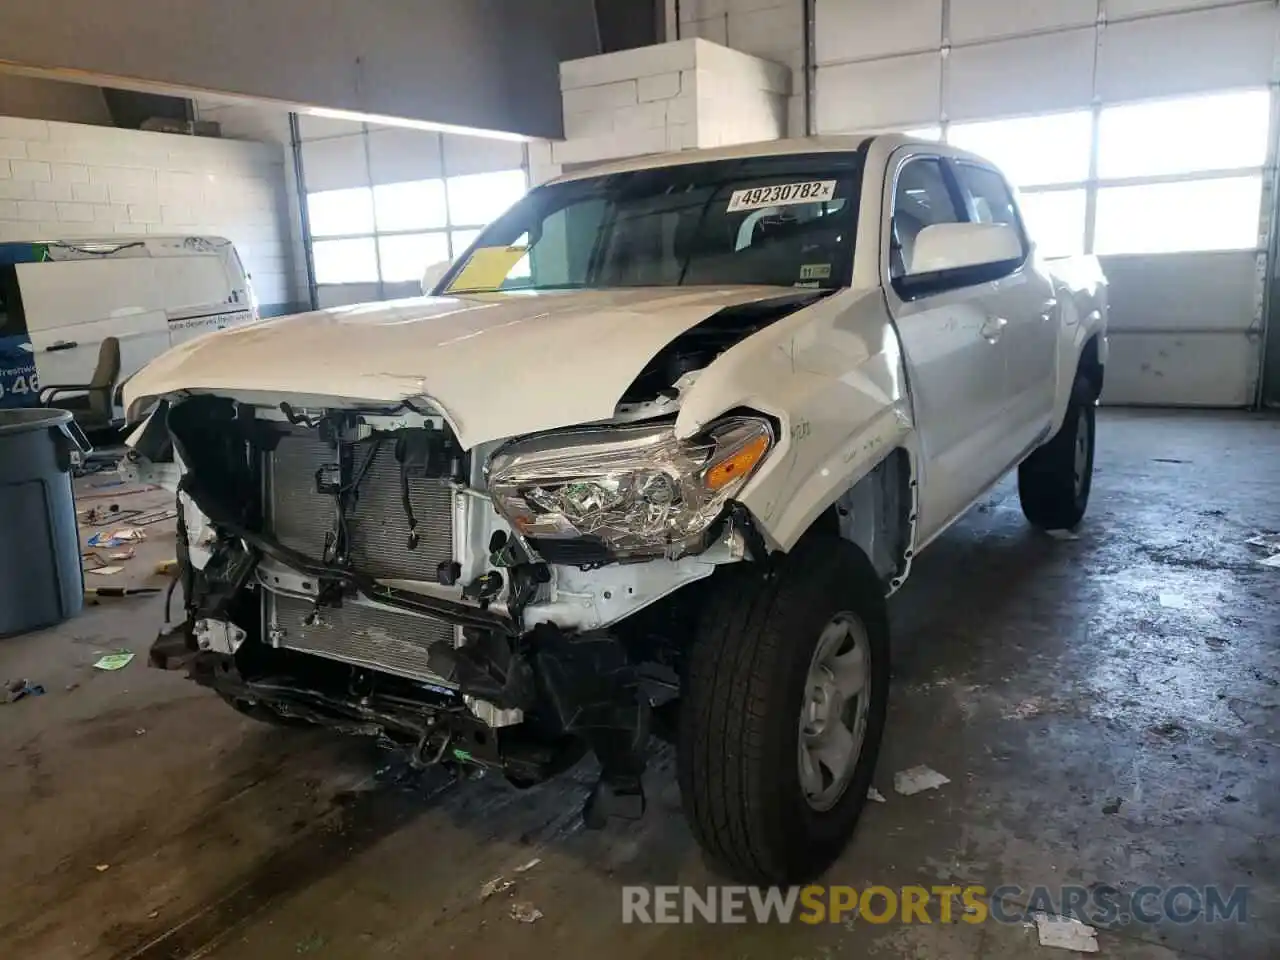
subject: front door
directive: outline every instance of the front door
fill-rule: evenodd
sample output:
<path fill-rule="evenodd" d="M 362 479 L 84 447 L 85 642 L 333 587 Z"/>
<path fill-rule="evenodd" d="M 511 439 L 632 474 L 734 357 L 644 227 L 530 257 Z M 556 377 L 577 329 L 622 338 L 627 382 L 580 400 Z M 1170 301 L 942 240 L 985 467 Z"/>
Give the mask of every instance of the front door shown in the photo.
<path fill-rule="evenodd" d="M 992 285 L 960 286 L 906 299 L 899 296 L 892 281 L 911 273 L 915 238 L 926 226 L 967 221 L 963 198 L 940 158 L 916 156 L 896 168 L 889 224 L 889 284 L 885 291 L 904 350 L 915 420 L 923 457 L 919 523 L 921 543 L 930 539 L 983 492 L 993 477 L 992 459 L 1004 441 L 1001 414 L 1007 402 L 1007 374 L 1003 332 L 989 315 L 985 299 Z"/>

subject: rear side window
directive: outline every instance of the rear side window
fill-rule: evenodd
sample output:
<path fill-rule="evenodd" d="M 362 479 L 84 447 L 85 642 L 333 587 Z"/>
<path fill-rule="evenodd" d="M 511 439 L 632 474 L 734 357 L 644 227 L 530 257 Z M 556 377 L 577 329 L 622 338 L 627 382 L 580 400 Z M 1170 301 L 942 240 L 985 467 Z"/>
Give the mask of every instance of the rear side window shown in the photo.
<path fill-rule="evenodd" d="M 907 162 L 900 170 L 895 191 L 890 244 L 890 276 L 897 280 L 909 271 L 916 238 L 925 227 L 941 223 L 958 223 L 966 219 L 958 208 L 954 194 L 950 188 L 940 160 L 921 158 Z"/>
<path fill-rule="evenodd" d="M 1026 240 L 1016 205 L 1011 191 L 1003 177 L 994 170 L 969 163 L 957 163 L 955 168 L 969 207 L 970 218 L 973 222 L 1006 224 L 1015 228 L 1022 239 L 1023 252 L 1026 253 Z"/>

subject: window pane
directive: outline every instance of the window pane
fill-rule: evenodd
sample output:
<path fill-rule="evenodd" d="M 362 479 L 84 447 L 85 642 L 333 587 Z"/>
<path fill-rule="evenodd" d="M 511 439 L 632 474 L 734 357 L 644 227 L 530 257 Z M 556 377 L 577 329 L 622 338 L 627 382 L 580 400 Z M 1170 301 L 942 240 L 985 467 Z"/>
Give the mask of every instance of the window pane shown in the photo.
<path fill-rule="evenodd" d="M 967 163 L 960 163 L 955 166 L 964 190 L 971 205 L 971 217 L 976 222 L 1010 224 L 1018 227 L 1018 219 L 1011 192 L 1002 177 L 993 170 Z"/>
<path fill-rule="evenodd" d="M 927 127 L 915 128 L 903 130 L 902 133 L 907 136 L 916 138 L 940 141 L 942 138 L 942 131 L 940 126 L 931 126 Z"/>
<path fill-rule="evenodd" d="M 315 236 L 349 235 L 372 232 L 374 228 L 372 194 L 368 188 L 355 188 L 309 194 L 307 199 L 311 233 Z"/>
<path fill-rule="evenodd" d="M 373 193 L 378 231 L 397 231 L 430 228 L 444 228 L 447 223 L 444 184 L 442 180 L 437 179 L 374 186 Z"/>
<path fill-rule="evenodd" d="M 450 235 L 452 246 L 452 256 L 456 258 L 460 257 L 470 246 L 480 234 L 481 230 L 462 230 L 458 231 L 453 231 Z"/>
<path fill-rule="evenodd" d="M 1068 256 L 1083 253 L 1086 207 L 1086 190 L 1066 190 L 1022 193 L 1020 207 L 1030 237 L 1036 244 L 1041 254 L 1048 257 Z"/>
<path fill-rule="evenodd" d="M 948 131 L 947 142 L 978 154 L 998 165 L 1014 184 L 1019 186 L 1044 185 L 1084 181 L 1088 177 L 1091 145 L 1092 121 L 1088 111 L 975 123 L 953 124 Z"/>
<path fill-rule="evenodd" d="M 373 238 L 316 241 L 313 245 L 313 257 L 317 283 L 336 283 L 377 282 L 378 274 L 376 253 Z"/>
<path fill-rule="evenodd" d="M 960 215 L 949 191 L 939 162 L 931 159 L 909 161 L 899 173 L 895 196 L 890 249 L 891 260 L 890 275 L 896 278 L 912 272 L 912 260 L 917 235 L 927 226 L 942 223 L 960 221 Z"/>
<path fill-rule="evenodd" d="M 483 226 L 493 221 L 527 193 L 524 170 L 513 170 L 449 178 L 447 182 L 450 220 L 452 225 L 469 226 Z"/>
<path fill-rule="evenodd" d="M 1107 188 L 1098 191 L 1095 253 L 1136 253 L 1255 248 L 1258 236 L 1262 181 L 1260 176 L 1254 176 Z"/>
<path fill-rule="evenodd" d="M 427 234 L 386 236 L 379 238 L 379 253 L 382 271 L 382 279 L 387 282 L 421 280 L 428 266 L 449 259 L 446 234 L 440 232 Z"/>
<path fill-rule="evenodd" d="M 1269 93 L 1262 90 L 1108 107 L 1101 112 L 1099 136 L 1099 176 L 1105 179 L 1221 170 L 1264 165 L 1266 155 L 1269 118 Z"/>

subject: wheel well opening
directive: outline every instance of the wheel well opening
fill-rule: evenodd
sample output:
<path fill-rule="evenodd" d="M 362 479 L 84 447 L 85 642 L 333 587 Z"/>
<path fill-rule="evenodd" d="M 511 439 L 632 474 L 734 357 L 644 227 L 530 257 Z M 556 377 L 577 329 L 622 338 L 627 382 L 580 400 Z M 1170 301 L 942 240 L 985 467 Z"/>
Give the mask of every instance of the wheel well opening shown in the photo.
<path fill-rule="evenodd" d="M 911 461 L 907 450 L 898 447 L 841 496 L 815 525 L 838 532 L 841 537 L 858 545 L 867 556 L 886 589 L 898 585 L 909 567 L 912 550 L 914 515 Z"/>
<path fill-rule="evenodd" d="M 1098 398 L 1102 391 L 1104 383 L 1104 367 L 1099 358 L 1099 350 L 1098 339 L 1095 335 L 1086 342 L 1082 351 L 1078 366 L 1078 375 L 1088 383 L 1091 389 L 1094 399 Z"/>

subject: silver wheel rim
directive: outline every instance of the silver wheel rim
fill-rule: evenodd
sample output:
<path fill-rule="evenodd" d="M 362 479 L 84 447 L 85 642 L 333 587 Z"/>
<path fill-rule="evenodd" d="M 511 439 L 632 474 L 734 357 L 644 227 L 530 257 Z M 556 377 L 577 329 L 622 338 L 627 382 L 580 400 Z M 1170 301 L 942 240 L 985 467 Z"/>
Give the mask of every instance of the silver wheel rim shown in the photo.
<path fill-rule="evenodd" d="M 860 620 L 852 613 L 844 612 L 833 617 L 822 630 L 808 670 L 799 723 L 798 759 L 800 784 L 808 805 L 819 812 L 831 809 L 845 793 L 857 764 L 865 736 L 870 703 L 870 656 L 868 639 Z"/>
<path fill-rule="evenodd" d="M 1089 426 L 1086 408 L 1081 408 L 1078 415 L 1074 452 L 1073 477 L 1074 491 L 1077 499 L 1082 495 L 1088 467 Z"/>

